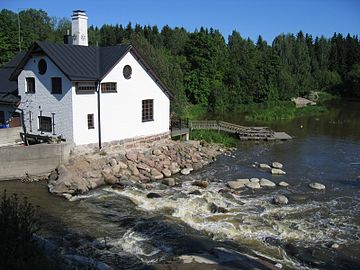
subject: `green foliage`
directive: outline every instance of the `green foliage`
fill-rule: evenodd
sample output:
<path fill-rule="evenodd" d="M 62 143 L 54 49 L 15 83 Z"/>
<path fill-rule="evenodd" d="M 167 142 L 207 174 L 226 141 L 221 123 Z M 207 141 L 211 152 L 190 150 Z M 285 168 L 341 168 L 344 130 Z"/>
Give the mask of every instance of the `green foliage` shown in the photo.
<path fill-rule="evenodd" d="M 226 147 L 232 147 L 236 146 L 237 141 L 236 138 L 229 134 L 212 130 L 192 130 L 190 133 L 190 139 L 195 140 L 202 140 L 208 143 L 216 143 L 224 145 Z"/>
<path fill-rule="evenodd" d="M 0 198 L 0 251 L 1 269 L 54 269 L 54 267 L 50 267 L 45 256 L 40 252 L 33 239 L 33 234 L 39 229 L 39 223 L 34 208 L 26 199 L 20 200 L 16 195 L 8 196 L 5 190 Z"/>
<path fill-rule="evenodd" d="M 262 122 L 272 121 L 279 120 L 289 120 L 300 117 L 307 116 L 311 116 L 320 115 L 327 112 L 326 106 L 309 106 L 301 108 L 296 108 L 293 102 L 277 102 L 275 103 L 265 103 L 260 105 L 258 104 L 253 104 L 242 109 L 247 113 L 245 119 L 249 121 Z"/>
<path fill-rule="evenodd" d="M 188 106 L 198 105 L 210 112 L 224 113 L 236 110 L 239 106 L 254 103 L 271 103 L 279 101 L 289 101 L 292 97 L 305 96 L 312 91 L 323 91 L 349 97 L 360 97 L 359 83 L 360 43 L 358 37 L 349 35 L 344 37 L 336 32 L 330 39 L 323 37 L 314 37 L 301 31 L 296 34 L 280 34 L 268 45 L 260 35 L 256 42 L 242 36 L 236 30 L 229 36 L 227 42 L 218 30 L 203 28 L 190 33 L 183 28 L 164 26 L 160 31 L 157 26 L 133 24 L 129 22 L 126 26 L 105 24 L 100 27 L 89 26 L 89 45 L 109 46 L 124 43 L 132 43 L 173 93 L 176 98 L 171 104 L 172 116 L 185 117 L 189 115 Z M 62 42 L 63 36 L 71 27 L 70 19 L 51 17 L 43 10 L 25 9 L 17 13 L 2 8 L 0 12 L 0 67 L 9 61 L 19 50 L 18 37 L 18 19 L 21 26 L 20 37 L 22 50 L 28 49 L 33 42 L 39 40 Z"/>
<path fill-rule="evenodd" d="M 205 118 L 207 111 L 207 107 L 203 105 L 199 104 L 197 105 L 189 105 L 187 106 L 185 114 L 184 113 L 185 118 L 189 119 L 190 120 L 200 120 Z"/>

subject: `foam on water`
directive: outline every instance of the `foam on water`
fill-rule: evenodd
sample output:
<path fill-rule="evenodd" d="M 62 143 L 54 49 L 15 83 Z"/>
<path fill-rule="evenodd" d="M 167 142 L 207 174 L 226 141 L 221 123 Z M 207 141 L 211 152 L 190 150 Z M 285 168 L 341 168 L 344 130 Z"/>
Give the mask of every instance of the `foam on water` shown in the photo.
<path fill-rule="evenodd" d="M 163 196 L 160 198 L 150 199 L 146 197 L 148 191 L 136 189 L 126 189 L 122 191 L 112 190 L 117 193 L 128 198 L 142 210 L 159 212 L 167 214 L 179 219 L 195 229 L 206 233 L 218 240 L 232 240 L 240 244 L 250 244 L 256 247 L 255 253 L 275 261 L 279 261 L 285 265 L 299 269 L 308 269 L 295 259 L 290 257 L 281 247 L 269 245 L 265 240 L 270 237 L 285 242 L 300 242 L 304 246 L 312 246 L 329 242 L 344 243 L 350 234 L 355 234 L 355 238 L 359 238 L 359 227 L 355 224 L 350 224 L 345 216 L 331 214 L 324 217 L 323 212 L 330 213 L 339 202 L 335 200 L 327 202 L 319 202 L 313 201 L 301 204 L 292 204 L 281 207 L 271 204 L 272 194 L 253 196 L 249 195 L 231 196 L 224 197 L 219 191 L 223 184 L 211 183 L 207 189 L 201 190 L 202 196 L 188 195 L 188 193 L 198 188 L 193 186 L 189 183 L 184 183 L 181 188 L 175 188 L 175 192 L 167 190 L 151 190 Z M 124 242 L 122 245 L 124 249 L 139 255 L 143 259 L 143 254 L 138 250 L 144 240 L 131 231 L 122 238 Z M 210 207 L 211 203 L 227 209 L 228 213 L 212 213 Z M 154 253 L 159 252 L 155 248 Z"/>

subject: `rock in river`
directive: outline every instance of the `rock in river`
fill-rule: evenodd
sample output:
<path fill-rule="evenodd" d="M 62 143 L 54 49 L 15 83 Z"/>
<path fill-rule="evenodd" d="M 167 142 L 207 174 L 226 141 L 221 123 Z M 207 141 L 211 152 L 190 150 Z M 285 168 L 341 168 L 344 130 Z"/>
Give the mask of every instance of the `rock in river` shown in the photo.
<path fill-rule="evenodd" d="M 310 188 L 318 190 L 323 190 L 325 189 L 325 185 L 315 182 L 316 183 L 310 183 L 309 186 Z"/>
<path fill-rule="evenodd" d="M 181 174 L 183 175 L 187 175 L 191 173 L 190 172 L 193 170 L 190 168 L 185 168 L 181 170 Z"/>
<path fill-rule="evenodd" d="M 271 167 L 267 164 L 259 164 L 259 167 L 262 169 L 269 169 L 270 171 Z"/>
<path fill-rule="evenodd" d="M 204 180 L 205 181 L 195 181 L 191 184 L 194 186 L 197 186 L 201 188 L 207 188 L 209 184 L 208 181 Z"/>
<path fill-rule="evenodd" d="M 263 187 L 275 187 L 276 185 L 275 183 L 267 179 L 263 178 L 260 180 L 260 186 Z"/>
<path fill-rule="evenodd" d="M 248 179 L 238 179 L 234 181 L 228 181 L 227 184 L 231 189 L 237 189 L 245 187 L 245 184 L 250 183 L 250 180 Z"/>
<path fill-rule="evenodd" d="M 250 181 L 251 182 L 259 183 L 260 181 L 260 179 L 258 178 L 251 178 Z"/>
<path fill-rule="evenodd" d="M 273 203 L 276 204 L 280 205 L 281 204 L 288 204 L 288 198 L 286 196 L 282 195 L 276 195 L 273 199 Z"/>
<path fill-rule="evenodd" d="M 246 182 L 245 186 L 251 189 L 260 189 L 261 187 L 259 183 L 251 182 L 247 183 Z"/>
<path fill-rule="evenodd" d="M 171 187 L 176 185 L 176 182 L 174 178 L 167 178 L 163 180 L 162 183 L 166 185 Z"/>
<path fill-rule="evenodd" d="M 271 168 L 271 173 L 274 174 L 281 175 L 285 175 L 286 173 L 286 172 L 280 169 L 274 168 L 272 170 Z"/>
<path fill-rule="evenodd" d="M 279 183 L 277 184 L 282 187 L 286 187 L 290 185 L 286 182 L 284 181 L 282 181 Z"/>
<path fill-rule="evenodd" d="M 272 165 L 272 167 L 278 169 L 282 169 L 283 168 L 283 164 L 282 164 L 278 162 L 273 162 Z"/>
<path fill-rule="evenodd" d="M 151 199 L 156 198 L 161 198 L 161 195 L 157 194 L 158 193 L 154 193 L 150 192 L 152 193 L 148 193 L 146 197 Z"/>

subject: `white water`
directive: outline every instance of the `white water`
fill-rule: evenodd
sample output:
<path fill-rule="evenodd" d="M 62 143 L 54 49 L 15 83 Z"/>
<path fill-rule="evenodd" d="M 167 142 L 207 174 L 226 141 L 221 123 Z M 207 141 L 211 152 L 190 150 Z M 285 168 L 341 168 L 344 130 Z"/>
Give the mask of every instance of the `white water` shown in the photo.
<path fill-rule="evenodd" d="M 199 188 L 191 186 L 191 182 L 185 182 L 182 187 L 165 190 L 151 190 L 163 196 L 152 200 L 146 197 L 148 191 L 136 189 L 126 189 L 122 191 L 106 188 L 107 191 L 116 193 L 129 199 L 142 211 L 158 212 L 180 220 L 195 229 L 204 232 L 216 240 L 231 240 L 237 243 L 255 248 L 255 253 L 263 257 L 268 258 L 289 267 L 299 269 L 309 269 L 287 254 L 280 246 L 271 246 L 264 240 L 269 237 L 290 243 L 299 242 L 304 246 L 324 245 L 331 242 L 344 243 L 349 240 L 349 234 L 353 235 L 355 239 L 359 238 L 359 227 L 355 224 L 348 224 L 345 216 L 329 214 L 325 219 L 321 213 L 335 210 L 339 200 L 334 200 L 327 202 L 320 202 L 312 201 L 301 204 L 291 204 L 280 207 L 272 204 L 271 200 L 275 193 L 279 192 L 279 188 L 269 189 L 268 194 L 256 196 L 250 195 L 228 195 L 224 197 L 218 190 L 225 187 L 223 183 L 211 183 L 207 189 L 200 189 L 203 195 L 199 196 L 187 194 Z M 162 251 L 153 247 L 149 247 L 145 238 L 130 229 L 121 239 L 121 245 L 124 250 L 135 255 L 142 260 L 148 262 L 155 262 L 152 256 Z M 226 208 L 229 212 L 225 213 L 212 213 L 210 207 L 212 203 L 220 207 Z"/>

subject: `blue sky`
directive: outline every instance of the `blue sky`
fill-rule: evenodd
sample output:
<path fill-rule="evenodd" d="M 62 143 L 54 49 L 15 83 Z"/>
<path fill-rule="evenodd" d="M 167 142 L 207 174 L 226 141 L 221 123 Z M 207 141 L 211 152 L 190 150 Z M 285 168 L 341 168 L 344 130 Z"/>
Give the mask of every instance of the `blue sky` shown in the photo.
<path fill-rule="evenodd" d="M 85 9 L 89 18 L 89 25 L 118 24 L 127 25 L 128 21 L 133 23 L 156 25 L 160 28 L 167 24 L 172 27 L 182 26 L 191 31 L 202 26 L 210 28 L 219 29 L 225 38 L 234 30 L 239 31 L 243 37 L 249 37 L 255 41 L 260 33 L 267 41 L 271 42 L 275 36 L 281 33 L 297 33 L 300 29 L 315 36 L 323 34 L 327 37 L 331 37 L 335 31 L 344 34 L 360 35 L 360 0 L 223 0 L 101 0 L 0 0 L 0 8 L 5 8 L 17 12 L 21 8 L 33 8 L 45 10 L 49 16 L 64 17 L 70 18 L 73 9 Z"/>

